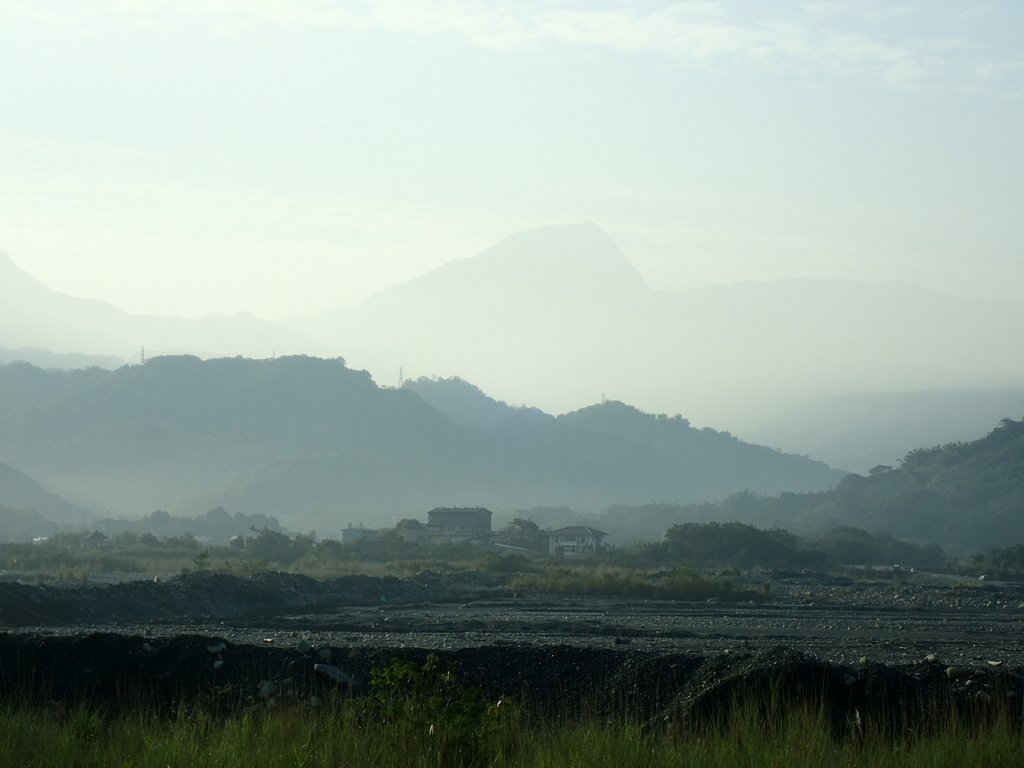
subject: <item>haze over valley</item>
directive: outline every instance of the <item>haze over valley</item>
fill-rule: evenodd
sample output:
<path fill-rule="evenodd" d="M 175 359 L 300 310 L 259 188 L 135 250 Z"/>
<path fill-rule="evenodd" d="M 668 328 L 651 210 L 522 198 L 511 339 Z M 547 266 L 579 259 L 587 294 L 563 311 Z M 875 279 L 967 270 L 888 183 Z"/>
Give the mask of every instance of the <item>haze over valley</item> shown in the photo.
<path fill-rule="evenodd" d="M 8 536 L 40 535 L 107 517 L 132 519 L 160 510 L 197 517 L 216 507 L 334 536 L 345 526 L 387 527 L 436 506 L 487 506 L 507 517 L 523 514 L 554 526 L 585 519 L 611 533 L 620 544 L 658 539 L 668 526 L 685 521 L 733 520 L 813 534 L 845 524 L 959 551 L 1024 537 L 1009 509 L 1024 492 L 1012 485 L 998 501 L 977 505 L 982 492 L 940 497 L 943 477 L 890 485 L 882 507 L 843 474 L 899 464 L 910 450 L 981 438 L 1002 420 L 1024 412 L 1024 358 L 1011 328 L 1024 326 L 1024 302 L 957 299 L 901 283 L 788 280 L 668 292 L 651 289 L 606 232 L 587 222 L 522 231 L 469 258 L 457 260 L 351 307 L 267 321 L 248 314 L 185 319 L 129 314 L 103 302 L 57 294 L 0 256 L 1 354 L 0 459 L 5 469 L 0 496 Z M 743 501 L 785 493 L 784 503 Z M 814 496 L 838 486 L 835 497 Z"/>
<path fill-rule="evenodd" d="M 7 333 L 0 359 L 23 359 L 47 367 L 113 366 L 145 355 L 192 354 L 200 357 L 305 354 L 344 358 L 351 368 L 369 370 L 379 386 L 398 386 L 400 377 L 462 377 L 497 399 L 558 415 L 612 398 L 653 413 L 680 414 L 697 425 L 728 430 L 742 438 L 826 461 L 837 468 L 862 472 L 879 463 L 893 463 L 913 448 L 982 436 L 1004 417 L 1024 414 L 1024 358 L 1019 337 L 1005 329 L 1024 326 L 1024 302 L 957 299 L 901 283 L 786 280 L 670 292 L 651 289 L 613 241 L 594 223 L 545 227 L 514 234 L 480 254 L 453 262 L 373 297 L 357 307 L 267 321 L 248 314 L 185 319 L 133 315 L 101 302 L 65 296 L 50 290 L 0 255 L 0 320 Z"/>
<path fill-rule="evenodd" d="M 1024 415 L 1024 200 L 1022 11 L 1012 4 L 892 6 L 874 0 L 772 4 L 647 2 L 626 6 L 533 1 L 512 6 L 477 0 L 449 3 L 215 2 L 179 7 L 157 2 L 55 3 L 44 13 L 18 0 L 0 11 L 0 504 L 23 533 L 113 517 L 224 514 L 276 519 L 289 530 L 336 532 L 348 525 L 386 526 L 438 506 L 484 506 L 499 515 L 600 523 L 622 540 L 660 536 L 672 521 L 738 518 L 807 530 L 849 523 L 945 546 L 984 547 L 1004 532 L 1016 541 L 1014 462 L 990 448 Z M 959 461 L 982 466 L 995 490 L 987 497 L 952 468 Z M 948 443 L 978 448 L 943 452 L 947 473 L 909 458 Z"/>
<path fill-rule="evenodd" d="M 1017 765 L 1024 750 L 1024 90 L 1024 2 L 749 0 L 0 0 L 0 737 L 5 765 L 365 766 L 758 765 Z"/>

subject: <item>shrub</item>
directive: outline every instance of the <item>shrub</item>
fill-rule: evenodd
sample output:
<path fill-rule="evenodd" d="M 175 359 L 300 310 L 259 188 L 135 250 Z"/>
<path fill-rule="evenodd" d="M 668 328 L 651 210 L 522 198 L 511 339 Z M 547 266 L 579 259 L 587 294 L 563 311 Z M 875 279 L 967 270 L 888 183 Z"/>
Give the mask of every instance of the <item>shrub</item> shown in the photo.
<path fill-rule="evenodd" d="M 389 666 L 371 671 L 371 693 L 362 704 L 365 719 L 392 730 L 397 742 L 412 742 L 434 757 L 439 766 L 468 766 L 493 762 L 493 754 L 503 727 L 516 714 L 504 699 L 491 704 L 479 688 L 458 678 L 452 666 L 441 662 L 436 654 L 430 654 L 423 664 L 395 659 Z"/>

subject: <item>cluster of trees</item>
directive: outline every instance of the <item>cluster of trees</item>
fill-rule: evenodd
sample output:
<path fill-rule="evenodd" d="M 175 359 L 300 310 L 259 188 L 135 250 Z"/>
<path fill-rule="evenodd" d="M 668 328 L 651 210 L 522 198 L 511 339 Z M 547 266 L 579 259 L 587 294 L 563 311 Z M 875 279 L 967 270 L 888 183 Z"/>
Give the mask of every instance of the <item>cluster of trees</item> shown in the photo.
<path fill-rule="evenodd" d="M 245 536 L 251 531 L 282 531 L 281 527 L 276 517 L 260 514 L 229 513 L 222 507 L 216 507 L 197 517 L 179 516 L 172 515 L 160 509 L 140 519 L 106 518 L 95 523 L 96 528 L 112 535 L 123 533 L 145 534 L 166 538 L 189 535 L 214 542 L 223 543 L 234 537 Z"/>
<path fill-rule="evenodd" d="M 410 527 L 422 527 L 417 520 L 403 520 L 395 527 L 347 544 L 332 538 L 319 539 L 315 533 L 291 535 L 279 529 L 253 527 L 241 534 L 215 544 L 188 531 L 172 536 L 126 530 L 95 540 L 85 533 L 57 533 L 44 545 L 35 545 L 33 558 L 55 562 L 53 553 L 103 549 L 109 559 L 112 550 L 124 562 L 141 559 L 164 564 L 177 561 L 200 568 L 292 568 L 327 572 L 335 565 L 348 562 L 478 561 L 484 552 L 478 543 L 466 541 L 442 541 L 408 535 Z M 743 523 L 691 522 L 670 526 L 662 541 L 600 551 L 590 560 L 641 567 L 686 565 L 698 568 L 824 568 L 847 565 L 890 565 L 897 562 L 910 567 L 937 569 L 948 565 L 947 555 L 937 545 L 919 545 L 849 527 L 841 527 L 814 537 L 798 536 L 780 528 L 764 529 Z M 516 517 L 496 533 L 493 541 L 518 547 L 537 556 L 547 555 L 547 534 L 535 521 Z M 972 564 L 995 573 L 1024 572 L 1024 546 L 977 555 Z M 214 509 L 208 514 L 219 520 L 228 514 Z M 167 513 L 156 513 L 155 520 L 162 521 Z M 58 560 L 69 561 L 64 554 Z"/>
<path fill-rule="evenodd" d="M 975 554 L 970 561 L 969 571 L 974 573 L 985 574 L 997 579 L 1018 580 L 1024 579 L 1024 545 L 1016 545 L 1011 547 L 991 549 Z"/>
<path fill-rule="evenodd" d="M 825 562 L 822 553 L 803 548 L 795 535 L 780 529 L 764 530 L 738 523 L 686 523 L 673 526 L 666 532 L 662 549 L 669 559 L 682 561 L 701 567 L 708 567 L 728 565 L 739 568 L 762 567 L 789 567 L 821 565 Z"/>
<path fill-rule="evenodd" d="M 936 545 L 919 545 L 897 540 L 887 535 L 875 535 L 861 529 L 842 527 L 814 537 L 800 536 L 779 528 L 763 529 L 744 523 L 691 523 L 676 524 L 668 529 L 662 542 L 642 545 L 625 554 L 625 560 L 633 564 L 668 565 L 684 563 L 703 569 L 724 567 L 742 569 L 828 568 L 852 565 L 890 565 L 896 563 L 918 568 L 936 569 L 947 567 L 948 559 L 946 553 Z M 622 556 L 610 552 L 611 557 L 623 560 Z"/>
<path fill-rule="evenodd" d="M 293 535 L 267 528 L 253 529 L 222 544 L 206 543 L 189 533 L 163 538 L 148 532 L 123 531 L 106 540 L 81 534 L 57 534 L 43 544 L 0 545 L 0 568 L 56 573 L 88 572 L 170 572 L 213 569 L 243 574 L 275 569 L 286 569 L 318 575 L 348 572 L 355 563 L 393 564 L 398 572 L 442 566 L 479 569 L 505 574 L 536 571 L 545 555 L 546 534 L 533 521 L 516 518 L 498 532 L 501 540 L 534 551 L 535 557 L 500 555 L 473 543 L 404 538 L 399 527 L 352 543 L 318 538 L 315 533 Z M 936 545 L 922 546 L 852 528 L 838 528 L 817 537 L 801 537 L 781 529 L 762 529 L 745 523 L 682 523 L 669 528 L 662 541 L 623 549 L 608 548 L 585 560 L 587 564 L 617 568 L 688 568 L 703 571 L 730 569 L 824 569 L 852 565 L 891 565 L 898 562 L 907 568 L 932 569 L 956 567 Z M 1004 578 L 1024 578 L 1024 545 L 982 553 L 958 566 L 966 572 L 985 573 Z"/>
<path fill-rule="evenodd" d="M 734 494 L 721 501 L 671 507 L 660 512 L 691 521 L 732 520 L 768 528 L 780 527 L 799 532 L 848 527 L 877 531 L 903 540 L 932 543 L 961 555 L 1003 542 L 1024 543 L 1024 518 L 1019 513 L 1024 504 L 1024 422 L 1005 418 L 995 430 L 978 441 L 955 443 L 909 452 L 897 467 L 877 465 L 865 476 L 849 474 L 832 490 L 812 493 L 783 493 L 773 497 L 746 492 Z"/>

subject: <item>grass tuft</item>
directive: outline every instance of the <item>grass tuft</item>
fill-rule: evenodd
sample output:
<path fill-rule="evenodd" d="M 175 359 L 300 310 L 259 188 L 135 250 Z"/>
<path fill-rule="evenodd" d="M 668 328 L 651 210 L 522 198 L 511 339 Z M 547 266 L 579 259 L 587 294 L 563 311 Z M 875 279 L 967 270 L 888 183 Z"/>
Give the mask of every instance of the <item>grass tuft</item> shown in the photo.
<path fill-rule="evenodd" d="M 837 738 L 823 712 L 809 709 L 767 719 L 760 708 L 744 707 L 722 727 L 709 724 L 678 737 L 623 719 L 560 720 L 541 725 L 514 717 L 496 718 L 478 732 L 458 736 L 473 749 L 454 751 L 438 747 L 445 734 L 422 727 L 426 721 L 418 712 L 396 720 L 369 716 L 360 702 L 341 698 L 317 713 L 301 708 L 250 711 L 226 718 L 213 716 L 196 707 L 167 720 L 149 712 L 122 713 L 112 717 L 84 707 L 71 710 L 10 705 L 0 708 L 0 751 L 4 764 L 28 768 L 91 768 L 95 766 L 130 765 L 145 768 L 202 768 L 365 767 L 512 766 L 612 768 L 690 766 L 697 768 L 820 767 L 940 768 L 1018 765 L 1024 755 L 1024 738 L 1018 724 L 1000 720 L 981 725 L 952 721 L 924 732 L 899 735 L 865 732 L 856 738 Z M 443 716 L 435 711 L 427 719 Z"/>

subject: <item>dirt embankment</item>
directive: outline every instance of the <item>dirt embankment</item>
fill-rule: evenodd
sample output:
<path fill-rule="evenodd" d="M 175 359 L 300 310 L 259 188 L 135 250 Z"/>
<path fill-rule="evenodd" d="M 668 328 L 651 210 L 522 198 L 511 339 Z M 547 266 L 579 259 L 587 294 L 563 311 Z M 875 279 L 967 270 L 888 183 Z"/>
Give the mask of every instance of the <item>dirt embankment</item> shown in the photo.
<path fill-rule="evenodd" d="M 978 719 L 1008 714 L 1013 722 L 1021 722 L 1024 687 L 1023 673 L 1000 666 L 951 667 L 936 658 L 905 666 L 831 664 L 782 646 L 759 653 L 671 654 L 565 646 L 481 646 L 437 653 L 468 684 L 478 687 L 494 700 L 505 698 L 517 703 L 528 717 L 592 716 L 641 718 L 651 727 L 675 731 L 700 728 L 728 717 L 737 704 L 776 713 L 798 705 L 826 711 L 838 733 L 872 727 L 900 732 L 946 721 L 949 714 Z M 77 636 L 0 635 L 0 698 L 17 702 L 75 704 L 84 702 L 114 712 L 144 704 L 167 713 L 198 706 L 226 712 L 280 706 L 322 707 L 333 696 L 360 696 L 368 691 L 372 671 L 398 659 L 422 663 L 430 652 L 420 649 L 314 647 L 304 642 L 295 647 L 235 645 L 216 637 L 188 635 L 147 639 L 136 636 L 100 633 Z"/>
<path fill-rule="evenodd" d="M 248 578 L 199 571 L 165 580 L 135 581 L 103 585 L 33 585 L 0 581 L 0 628 L 81 624 L 93 625 L 132 622 L 271 617 L 293 612 L 334 611 L 340 607 L 456 599 L 488 586 L 478 577 L 468 579 L 429 572 L 412 578 L 378 577 L 355 575 L 321 581 L 301 575 L 267 572 Z"/>

